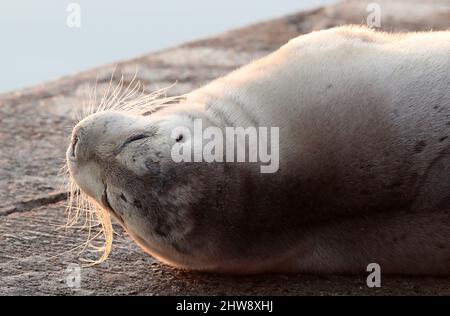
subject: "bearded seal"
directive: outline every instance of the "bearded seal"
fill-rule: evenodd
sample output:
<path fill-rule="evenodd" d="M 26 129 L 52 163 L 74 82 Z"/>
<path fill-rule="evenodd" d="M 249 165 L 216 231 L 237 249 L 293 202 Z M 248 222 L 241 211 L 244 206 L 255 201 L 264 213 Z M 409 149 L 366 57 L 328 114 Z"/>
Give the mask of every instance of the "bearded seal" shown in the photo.
<path fill-rule="evenodd" d="M 189 93 L 184 100 L 145 116 L 118 111 L 105 111 L 88 116 L 75 126 L 67 155 L 69 171 L 80 189 L 110 212 L 145 251 L 166 263 L 183 269 L 229 273 L 298 272 L 305 273 L 363 273 L 369 263 L 378 263 L 384 273 L 417 274 L 449 274 L 450 268 L 450 32 L 387 34 L 364 28 L 346 26 L 312 33 L 295 38 L 275 52 Z M 170 151 L 176 143 L 200 141 L 185 135 L 172 135 L 175 128 L 193 129 L 194 120 L 201 120 L 204 127 L 251 126 L 279 127 L 279 167 L 275 173 L 261 173 L 256 163 L 211 162 L 174 162 Z"/>

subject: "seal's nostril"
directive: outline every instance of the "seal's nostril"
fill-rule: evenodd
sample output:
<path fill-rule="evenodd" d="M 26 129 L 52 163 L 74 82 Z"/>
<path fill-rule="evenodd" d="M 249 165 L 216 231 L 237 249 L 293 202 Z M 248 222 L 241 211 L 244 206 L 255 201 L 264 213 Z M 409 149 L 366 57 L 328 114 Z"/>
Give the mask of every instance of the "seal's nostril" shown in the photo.
<path fill-rule="evenodd" d="M 76 146 L 79 140 L 78 136 L 76 135 L 74 135 L 72 140 L 71 149 L 71 155 L 74 159 L 76 156 Z"/>

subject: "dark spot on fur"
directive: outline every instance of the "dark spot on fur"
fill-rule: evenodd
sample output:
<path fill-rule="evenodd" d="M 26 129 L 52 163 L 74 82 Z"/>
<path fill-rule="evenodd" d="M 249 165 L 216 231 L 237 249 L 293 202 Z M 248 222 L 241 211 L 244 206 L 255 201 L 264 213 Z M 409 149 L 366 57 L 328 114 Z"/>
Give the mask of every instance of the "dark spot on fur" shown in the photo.
<path fill-rule="evenodd" d="M 127 203 L 128 202 L 124 194 L 122 193 L 121 192 L 120 199 L 121 199 L 125 202 Z"/>
<path fill-rule="evenodd" d="M 142 209 L 142 203 L 138 200 L 134 200 L 133 203 L 134 206 L 139 209 Z"/>
<path fill-rule="evenodd" d="M 445 124 L 448 126 L 450 126 L 450 121 Z"/>
<path fill-rule="evenodd" d="M 159 175 L 160 173 L 160 164 L 157 162 L 155 162 L 150 159 L 145 161 L 145 166 L 151 173 L 155 175 Z"/>
<path fill-rule="evenodd" d="M 438 109 L 440 108 L 436 105 L 432 107 L 434 108 L 432 109 Z"/>
<path fill-rule="evenodd" d="M 439 142 L 441 142 L 447 139 L 448 137 L 449 136 L 444 136 L 440 138 L 439 137 Z"/>
<path fill-rule="evenodd" d="M 172 230 L 172 228 L 168 221 L 161 216 L 156 216 L 156 222 L 154 228 L 154 232 L 161 237 L 165 237 L 169 236 Z"/>
<path fill-rule="evenodd" d="M 333 88 L 331 87 L 334 85 L 330 84 L 327 86 L 327 89 Z"/>
<path fill-rule="evenodd" d="M 171 241 L 171 246 L 178 252 L 180 253 L 187 254 L 189 253 L 189 249 L 184 245 L 181 245 L 180 243 L 173 241 L 172 243 Z"/>
<path fill-rule="evenodd" d="M 442 243 L 437 243 L 437 245 L 436 246 L 440 249 L 444 249 L 445 247 L 446 246 Z"/>
<path fill-rule="evenodd" d="M 423 151 L 423 150 L 426 146 L 427 145 L 425 141 L 423 140 L 421 140 L 417 142 L 414 147 L 414 151 L 417 153 L 419 153 Z"/>

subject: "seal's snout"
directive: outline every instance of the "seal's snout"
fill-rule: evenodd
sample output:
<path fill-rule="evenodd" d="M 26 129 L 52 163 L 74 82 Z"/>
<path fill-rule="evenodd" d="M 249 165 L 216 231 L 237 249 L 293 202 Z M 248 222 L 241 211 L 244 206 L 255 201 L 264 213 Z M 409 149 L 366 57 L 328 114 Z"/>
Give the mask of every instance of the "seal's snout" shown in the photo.
<path fill-rule="evenodd" d="M 122 144 L 126 138 L 135 133 L 137 117 L 118 112 L 99 112 L 91 115 L 85 118 L 75 126 L 72 132 L 72 137 L 66 152 L 66 158 L 69 171 L 78 186 L 90 196 L 100 202 L 104 190 L 105 176 L 105 170 L 118 148 L 120 149 Z"/>
<path fill-rule="evenodd" d="M 77 124 L 73 129 L 71 142 L 67 151 L 67 159 L 71 161 L 79 164 L 87 162 L 98 156 L 110 151 L 117 146 L 122 136 L 122 132 L 126 132 L 129 127 L 135 122 L 135 118 L 126 115 L 118 112 L 102 112 L 88 116 Z"/>
<path fill-rule="evenodd" d="M 70 146 L 68 156 L 72 159 L 76 159 L 76 147 L 78 143 L 79 140 L 78 135 L 74 134 L 72 137 L 71 145 Z"/>
<path fill-rule="evenodd" d="M 89 144 L 90 140 L 89 139 L 89 134 L 86 134 L 86 130 L 80 127 L 82 126 L 77 125 L 72 132 L 71 140 L 67 149 L 66 154 L 66 158 L 69 164 L 69 166 L 75 164 L 80 164 L 86 160 L 90 154 Z"/>

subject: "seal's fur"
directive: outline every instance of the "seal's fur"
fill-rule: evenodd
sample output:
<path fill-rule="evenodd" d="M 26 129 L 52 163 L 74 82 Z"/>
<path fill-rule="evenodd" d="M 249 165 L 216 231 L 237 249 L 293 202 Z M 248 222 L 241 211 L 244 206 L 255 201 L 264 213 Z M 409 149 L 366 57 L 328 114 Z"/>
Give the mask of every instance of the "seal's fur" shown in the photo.
<path fill-rule="evenodd" d="M 131 115 L 119 112 L 104 112 L 87 117 L 75 127 L 73 136 L 79 138 L 77 158 L 70 158 L 72 147 L 68 152 L 69 167 L 76 182 L 90 196 L 112 212 L 130 234 L 146 251 L 172 265 L 195 270 L 241 273 L 274 272 L 363 272 L 370 262 L 380 263 L 383 273 L 449 274 L 450 258 L 450 32 L 394 34 L 379 33 L 365 28 L 341 27 L 298 37 L 267 57 L 254 62 L 187 95 L 185 100 L 148 116 Z M 205 126 L 276 126 L 280 128 L 280 170 L 275 174 L 260 174 L 252 164 L 191 163 L 175 164 L 170 158 L 170 130 L 181 125 L 191 128 L 194 117 L 202 119 Z M 124 147 L 119 152 L 113 151 L 133 135 L 146 132 L 148 136 Z"/>

